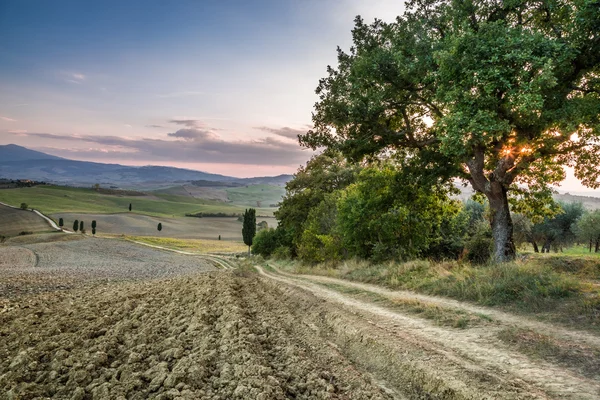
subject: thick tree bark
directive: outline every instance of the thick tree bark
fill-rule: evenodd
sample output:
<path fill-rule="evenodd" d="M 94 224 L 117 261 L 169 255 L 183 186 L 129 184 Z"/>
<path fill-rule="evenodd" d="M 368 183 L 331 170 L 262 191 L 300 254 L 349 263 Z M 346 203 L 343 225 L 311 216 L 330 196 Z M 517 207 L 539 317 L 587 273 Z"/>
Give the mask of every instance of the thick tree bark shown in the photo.
<path fill-rule="evenodd" d="M 506 188 L 501 187 L 503 186 L 497 182 L 492 182 L 489 192 L 486 194 L 488 198 L 492 215 L 492 219 L 491 223 L 493 240 L 494 241 L 493 258 L 495 262 L 505 262 L 514 260 L 516 256 L 515 246 L 513 240 L 513 225 L 510 213 Z"/>

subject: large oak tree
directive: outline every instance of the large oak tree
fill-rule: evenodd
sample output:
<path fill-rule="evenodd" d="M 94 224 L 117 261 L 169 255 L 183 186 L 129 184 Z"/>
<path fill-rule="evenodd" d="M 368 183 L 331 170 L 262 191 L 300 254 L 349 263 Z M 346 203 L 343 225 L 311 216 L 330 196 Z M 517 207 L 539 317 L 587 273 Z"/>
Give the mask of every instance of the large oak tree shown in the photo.
<path fill-rule="evenodd" d="M 357 17 L 350 52 L 339 50 L 337 68 L 328 67 L 328 76 L 320 81 L 317 92 L 320 98 L 313 114 L 314 128 L 300 138 L 300 143 L 311 148 L 325 147 L 339 150 L 351 159 L 393 155 L 403 162 L 448 180 L 462 179 L 487 198 L 491 209 L 495 260 L 506 261 L 515 257 L 509 201 L 522 212 L 523 205 L 539 205 L 551 198 L 550 186 L 564 179 L 564 166 L 573 167 L 577 178 L 590 187 L 599 187 L 600 130 L 600 0 L 413 0 L 408 2 L 406 13 L 391 24 L 377 20 L 370 26 Z"/>

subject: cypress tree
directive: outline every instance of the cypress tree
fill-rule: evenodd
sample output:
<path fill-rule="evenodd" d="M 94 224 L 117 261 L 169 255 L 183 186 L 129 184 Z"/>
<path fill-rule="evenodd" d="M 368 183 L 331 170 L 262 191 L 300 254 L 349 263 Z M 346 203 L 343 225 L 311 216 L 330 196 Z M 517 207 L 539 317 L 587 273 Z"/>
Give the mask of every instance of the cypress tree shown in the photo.
<path fill-rule="evenodd" d="M 129 207 L 129 211 L 132 211 L 132 205 L 130 202 Z"/>
<path fill-rule="evenodd" d="M 84 233 L 84 221 L 80 221 L 79 224 L 79 231 L 82 233 Z"/>
<path fill-rule="evenodd" d="M 162 223 L 158 223 L 157 230 L 160 232 L 162 229 Z"/>
<path fill-rule="evenodd" d="M 59 218 L 59 227 L 62 229 L 64 225 L 64 221 L 63 218 Z"/>
<path fill-rule="evenodd" d="M 253 242 L 254 237 L 256 232 L 256 210 L 252 208 L 245 210 L 243 217 L 243 226 L 242 231 L 243 239 L 244 243 L 248 246 L 248 255 L 250 255 L 250 248 Z"/>
<path fill-rule="evenodd" d="M 73 231 L 76 232 L 78 231 L 79 225 L 79 221 L 77 220 L 75 220 L 73 224 Z"/>

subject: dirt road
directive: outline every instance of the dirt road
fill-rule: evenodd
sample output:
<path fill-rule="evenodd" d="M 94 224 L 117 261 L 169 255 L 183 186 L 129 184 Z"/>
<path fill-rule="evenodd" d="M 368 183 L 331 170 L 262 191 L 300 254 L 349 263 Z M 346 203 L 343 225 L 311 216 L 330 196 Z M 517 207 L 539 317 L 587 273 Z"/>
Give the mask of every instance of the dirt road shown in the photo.
<path fill-rule="evenodd" d="M 493 333 L 509 322 L 500 318 L 464 329 L 439 325 L 418 316 L 399 312 L 324 286 L 333 283 L 342 286 L 347 284 L 260 270 L 260 275 L 247 269 L 224 269 L 232 264 L 227 260 L 213 268 L 219 257 L 200 258 L 113 240 L 50 236 L 19 239 L 0 247 L 0 281 L 5 285 L 0 294 L 0 398 L 141 399 L 543 399 L 594 399 L 600 396 L 599 380 L 558 365 L 529 358 L 496 339 Z"/>
<path fill-rule="evenodd" d="M 350 312 L 358 314 L 370 320 L 376 328 L 401 338 L 410 338 L 429 350 L 433 355 L 439 354 L 468 370 L 475 371 L 505 385 L 524 388 L 526 392 L 552 398 L 593 399 L 600 398 L 600 381 L 598 376 L 588 377 L 578 371 L 539 360 L 534 360 L 498 340 L 497 332 L 511 326 L 525 327 L 592 346 L 599 346 L 599 337 L 587 333 L 574 331 L 492 309 L 470 305 L 452 300 L 403 292 L 395 292 L 371 285 L 355 283 L 326 277 L 305 275 L 299 276 L 284 273 L 280 271 L 267 273 L 262 267 L 256 266 L 262 275 L 279 282 L 304 289 L 319 297 L 341 305 Z M 493 323 L 462 329 L 442 327 L 428 320 L 393 311 L 372 303 L 358 300 L 322 286 L 318 283 L 327 283 L 357 288 L 366 291 L 384 295 L 391 299 L 401 298 L 419 301 L 491 316 Z M 456 366 L 450 365 L 450 371 L 444 371 L 444 363 L 436 365 L 437 373 L 450 377 Z"/>

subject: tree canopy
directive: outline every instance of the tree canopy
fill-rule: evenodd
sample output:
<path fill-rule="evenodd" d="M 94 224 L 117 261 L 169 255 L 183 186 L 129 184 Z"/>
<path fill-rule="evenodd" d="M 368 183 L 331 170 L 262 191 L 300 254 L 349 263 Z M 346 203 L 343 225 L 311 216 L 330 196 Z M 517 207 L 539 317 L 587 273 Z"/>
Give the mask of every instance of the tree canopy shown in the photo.
<path fill-rule="evenodd" d="M 551 199 L 550 186 L 564 179 L 564 166 L 573 167 L 577 178 L 590 187 L 600 187 L 600 133 L 600 0 L 413 0 L 408 2 L 406 13 L 390 24 L 377 20 L 369 26 L 358 16 L 352 33 L 353 45 L 347 53 L 338 48 L 338 66 L 328 68 L 328 76 L 320 81 L 317 90 L 319 97 L 313 116 L 314 129 L 299 138 L 302 145 L 314 148 L 323 147 L 338 150 L 351 159 L 394 155 L 402 165 L 412 166 L 445 180 L 462 179 L 487 198 L 490 206 L 495 259 L 503 262 L 515 256 L 509 207 L 509 198 L 515 210 L 536 211 Z"/>

